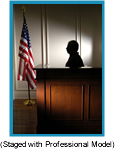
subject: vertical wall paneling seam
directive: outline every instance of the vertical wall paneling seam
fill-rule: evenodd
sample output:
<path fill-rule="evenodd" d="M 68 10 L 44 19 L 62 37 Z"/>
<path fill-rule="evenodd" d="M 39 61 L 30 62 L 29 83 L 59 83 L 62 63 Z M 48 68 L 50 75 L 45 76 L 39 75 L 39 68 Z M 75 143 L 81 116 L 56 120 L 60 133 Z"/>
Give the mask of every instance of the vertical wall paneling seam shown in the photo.
<path fill-rule="evenodd" d="M 50 64 L 49 63 L 49 46 L 48 42 L 49 44 L 48 37 L 49 35 L 48 30 L 48 24 L 47 11 L 47 5 L 45 5 L 45 29 L 46 33 L 45 31 L 46 35 L 45 33 L 46 37 L 45 35 L 46 39 L 45 42 L 46 40 L 46 65 Z"/>
<path fill-rule="evenodd" d="M 79 43 L 79 49 L 78 50 L 81 57 L 81 5 L 80 4 L 76 4 L 76 8 L 75 6 L 76 10 L 75 23 L 75 29 L 76 35 L 75 33 L 76 38 L 75 36 L 76 41 Z"/>
<path fill-rule="evenodd" d="M 44 47 L 43 40 L 44 42 L 43 37 L 43 5 L 41 5 L 41 54 L 42 60 L 42 64 L 44 64 Z"/>
<path fill-rule="evenodd" d="M 42 6 L 41 10 L 42 8 L 41 15 L 41 26 L 42 30 L 41 35 L 42 40 L 41 38 L 42 44 L 42 64 L 46 64 L 47 63 L 46 58 L 47 60 L 47 52 L 46 48 L 47 50 L 46 36 L 46 31 L 47 33 L 46 28 L 46 15 L 45 4 L 42 4 L 41 8 Z"/>
<path fill-rule="evenodd" d="M 81 55 L 81 17 L 82 9 L 82 5 L 80 3 L 80 57 Z"/>
<path fill-rule="evenodd" d="M 42 64 L 46 64 L 47 66 L 48 62 L 48 46 L 47 41 L 48 43 L 47 38 L 48 40 L 47 35 L 47 21 L 46 8 L 46 4 L 42 4 L 41 7 L 41 43 L 42 49 L 41 47 L 42 52 L 41 50 L 42 56 Z"/>
<path fill-rule="evenodd" d="M 15 44 L 14 39 L 15 41 L 14 34 L 14 10 L 13 13 L 13 101 L 15 98 L 15 86 L 16 88 L 15 83 L 15 70 L 16 72 L 15 65 L 15 52 L 16 54 L 15 49 Z"/>
<path fill-rule="evenodd" d="M 77 5 L 76 3 L 75 10 L 76 14 L 75 15 L 75 40 L 77 41 L 78 40 L 77 37 L 77 21 L 78 23 L 77 17 L 78 13 L 77 15 Z"/>
<path fill-rule="evenodd" d="M 15 21 L 17 21 L 15 20 L 15 5 L 13 5 L 13 37 L 14 37 L 13 42 L 14 42 L 14 47 L 13 47 L 14 49 L 13 50 L 14 50 L 15 72 L 14 73 L 15 73 L 15 78 L 14 79 L 15 80 L 16 90 L 18 90 L 18 83 L 17 83 L 17 78 L 16 77 L 17 76 L 17 65 L 18 65 L 17 62 L 18 60 L 16 59 L 16 54 L 18 53 L 16 52 L 16 26 L 15 26 Z M 13 77 L 14 77 L 14 76 Z"/>
<path fill-rule="evenodd" d="M 17 58 L 18 53 L 16 49 L 16 39 L 17 41 L 16 37 L 17 39 L 16 32 L 16 21 L 15 12 L 16 14 L 15 7 L 17 5 L 13 5 L 13 29 L 14 33 L 13 31 L 14 37 L 13 41 L 14 43 L 14 53 L 15 67 L 15 73 L 14 71 L 15 75 L 15 79 L 14 77 L 15 83 L 15 87 L 16 87 L 14 92 L 15 92 L 14 94 L 16 98 L 16 90 L 17 92 L 19 90 L 17 78 L 18 72 L 18 60 L 19 62 L 18 56 Z"/>

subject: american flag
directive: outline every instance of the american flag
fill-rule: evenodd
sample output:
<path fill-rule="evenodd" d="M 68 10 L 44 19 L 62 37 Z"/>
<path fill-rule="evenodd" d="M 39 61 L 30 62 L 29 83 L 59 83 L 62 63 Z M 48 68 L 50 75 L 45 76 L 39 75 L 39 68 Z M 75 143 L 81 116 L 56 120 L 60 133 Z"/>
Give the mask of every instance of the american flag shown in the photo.
<path fill-rule="evenodd" d="M 34 66 L 34 62 L 32 50 L 31 44 L 30 40 L 29 33 L 25 17 L 24 15 L 24 19 L 23 26 L 21 36 L 19 50 L 19 54 L 18 56 L 20 57 L 19 64 L 18 79 L 18 80 L 23 81 L 23 80 L 27 80 L 28 83 L 31 88 L 31 89 L 35 89 L 36 87 L 36 82 L 35 78 L 36 78 L 35 70 L 33 70 Z"/>

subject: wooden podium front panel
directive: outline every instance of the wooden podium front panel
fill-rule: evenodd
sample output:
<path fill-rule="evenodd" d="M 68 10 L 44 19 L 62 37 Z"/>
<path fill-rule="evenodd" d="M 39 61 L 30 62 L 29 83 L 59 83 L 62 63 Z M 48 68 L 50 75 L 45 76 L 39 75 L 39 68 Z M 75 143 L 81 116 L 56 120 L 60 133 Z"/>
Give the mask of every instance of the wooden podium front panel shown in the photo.
<path fill-rule="evenodd" d="M 89 111 L 88 114 L 88 119 L 91 120 L 102 120 L 102 85 L 100 84 L 92 84 L 94 85 L 89 85 L 89 95 L 88 99 L 89 97 L 88 102 L 88 108 L 89 106 L 88 111 Z"/>
<path fill-rule="evenodd" d="M 82 120 L 83 118 L 83 86 L 81 85 L 63 85 L 59 84 L 61 85 L 51 85 L 50 88 L 50 97 L 49 101 L 50 107 L 50 118 L 53 120 Z"/>

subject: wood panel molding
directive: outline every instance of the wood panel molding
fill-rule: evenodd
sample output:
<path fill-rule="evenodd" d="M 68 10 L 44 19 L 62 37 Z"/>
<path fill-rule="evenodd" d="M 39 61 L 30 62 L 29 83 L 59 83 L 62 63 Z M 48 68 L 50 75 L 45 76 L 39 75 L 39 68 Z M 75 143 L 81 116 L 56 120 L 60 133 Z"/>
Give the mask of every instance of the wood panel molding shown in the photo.
<path fill-rule="evenodd" d="M 49 86 L 50 90 L 50 116 L 51 120 L 78 120 L 83 120 L 84 116 L 83 114 L 84 104 L 84 86 L 82 85 L 64 85 L 58 84 L 60 85 L 51 85 Z M 68 116 L 67 114 L 68 112 Z"/>
<path fill-rule="evenodd" d="M 95 84 L 91 85 L 92 84 L 88 85 L 88 120 L 97 121 L 97 120 L 100 121 L 102 120 L 102 85 L 100 84 Z"/>
<path fill-rule="evenodd" d="M 41 50 L 42 54 L 42 64 L 45 65 L 46 64 L 47 66 L 48 62 L 48 42 L 47 33 L 48 35 L 47 30 L 47 5 L 45 4 L 43 5 L 42 3 L 41 7 L 41 11 L 42 9 L 41 14 L 41 40 L 42 52 Z"/>
<path fill-rule="evenodd" d="M 76 28 L 76 40 L 79 44 L 79 51 L 78 49 L 80 56 L 81 54 L 81 5 L 79 4 L 80 5 L 76 5 L 76 17 L 75 22 L 76 26 L 75 30 Z"/>

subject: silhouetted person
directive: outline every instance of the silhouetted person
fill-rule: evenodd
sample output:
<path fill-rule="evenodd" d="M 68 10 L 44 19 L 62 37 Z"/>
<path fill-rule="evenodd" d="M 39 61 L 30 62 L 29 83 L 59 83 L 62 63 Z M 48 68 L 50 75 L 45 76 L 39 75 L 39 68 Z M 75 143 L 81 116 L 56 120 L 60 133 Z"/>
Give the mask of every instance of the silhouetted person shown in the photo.
<path fill-rule="evenodd" d="M 66 63 L 66 67 L 74 68 L 75 67 L 80 67 L 84 66 L 83 62 L 78 52 L 77 53 L 78 49 L 78 45 L 79 46 L 77 42 L 74 40 L 73 40 L 69 41 L 69 42 L 66 49 L 67 49 L 67 51 L 70 55 L 70 56 L 67 62 Z"/>

